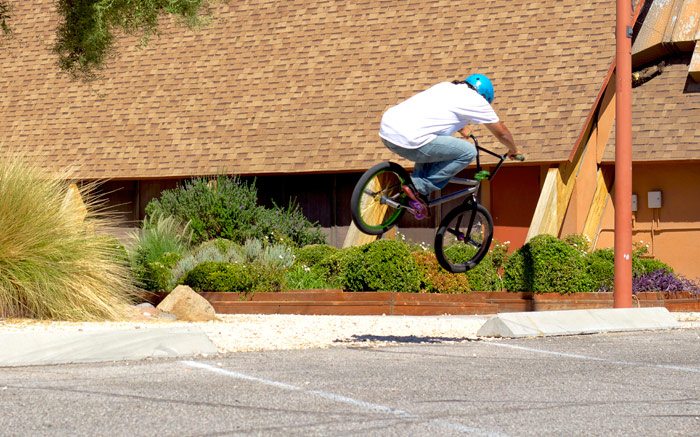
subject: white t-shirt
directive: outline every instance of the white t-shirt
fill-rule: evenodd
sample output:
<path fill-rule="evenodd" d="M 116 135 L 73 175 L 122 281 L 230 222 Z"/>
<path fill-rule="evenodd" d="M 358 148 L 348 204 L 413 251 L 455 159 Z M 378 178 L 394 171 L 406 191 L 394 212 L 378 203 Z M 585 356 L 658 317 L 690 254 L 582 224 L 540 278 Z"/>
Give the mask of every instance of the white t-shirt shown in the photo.
<path fill-rule="evenodd" d="M 491 106 L 483 97 L 466 85 L 443 82 L 413 96 L 399 104 L 388 109 L 382 117 L 379 135 L 390 142 L 399 146 L 411 149 L 418 148 L 431 141 L 439 135 L 452 135 L 469 123 L 479 124 L 499 122 L 499 118 Z"/>

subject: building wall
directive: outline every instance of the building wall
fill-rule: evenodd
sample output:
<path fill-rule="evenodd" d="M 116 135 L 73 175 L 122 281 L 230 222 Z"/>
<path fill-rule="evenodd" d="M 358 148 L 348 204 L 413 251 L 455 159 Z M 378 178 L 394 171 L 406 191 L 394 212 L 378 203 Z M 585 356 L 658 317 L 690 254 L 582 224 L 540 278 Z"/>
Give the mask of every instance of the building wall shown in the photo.
<path fill-rule="evenodd" d="M 510 242 L 509 247 L 512 251 L 524 245 L 540 193 L 540 180 L 541 170 L 539 166 L 505 168 L 498 173 L 491 184 L 490 191 L 491 203 L 490 208 L 494 221 L 495 228 L 494 239 L 500 242 Z"/>
<path fill-rule="evenodd" d="M 649 245 L 649 254 L 673 267 L 676 272 L 692 279 L 700 278 L 700 163 L 650 163 L 633 165 L 633 193 L 637 193 L 638 209 L 633 215 L 633 244 Z M 614 209 L 612 202 L 608 202 L 596 247 L 614 247 Z M 654 209 L 649 208 L 647 196 L 649 191 L 662 191 L 662 208 Z"/>

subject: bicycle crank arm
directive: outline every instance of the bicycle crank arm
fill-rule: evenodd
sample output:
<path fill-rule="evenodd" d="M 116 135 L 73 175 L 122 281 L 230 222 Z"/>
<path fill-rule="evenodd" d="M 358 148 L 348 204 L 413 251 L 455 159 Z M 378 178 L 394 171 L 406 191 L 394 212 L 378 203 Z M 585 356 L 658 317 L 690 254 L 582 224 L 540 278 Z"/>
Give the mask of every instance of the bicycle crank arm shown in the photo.
<path fill-rule="evenodd" d="M 382 196 L 380 199 L 380 204 L 387 205 L 388 205 L 393 208 L 397 209 L 402 208 L 409 209 L 411 209 L 406 206 L 398 202 L 386 197 Z"/>

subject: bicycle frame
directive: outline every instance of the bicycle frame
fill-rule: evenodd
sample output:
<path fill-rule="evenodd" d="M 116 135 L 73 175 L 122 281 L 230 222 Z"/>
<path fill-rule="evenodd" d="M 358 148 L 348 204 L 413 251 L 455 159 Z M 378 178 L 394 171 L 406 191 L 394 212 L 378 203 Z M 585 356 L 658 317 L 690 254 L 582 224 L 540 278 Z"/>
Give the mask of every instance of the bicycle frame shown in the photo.
<path fill-rule="evenodd" d="M 456 178 L 457 177 L 450 179 L 449 183 L 469 186 L 470 188 L 461 189 L 453 193 L 448 194 L 429 201 L 428 208 L 445 203 L 458 198 L 471 195 L 471 199 L 473 199 L 480 186 L 481 181 L 476 179 Z M 500 159 L 492 173 L 483 179 L 491 180 L 502 166 L 508 155 L 506 154 L 501 155 L 479 146 L 478 141 L 474 135 L 470 133 L 469 137 L 472 139 L 477 150 L 476 161 L 476 173 L 479 173 L 482 169 L 480 161 L 480 150 Z"/>
<path fill-rule="evenodd" d="M 450 179 L 449 183 L 469 186 L 469 188 L 462 189 L 452 193 L 428 201 L 427 206 L 430 208 L 462 197 L 469 196 L 466 201 L 470 200 L 475 201 L 474 195 L 479 189 L 481 181 L 477 179 L 455 178 Z M 489 175 L 482 179 L 490 180 L 494 177 L 503 164 L 508 155 L 506 154 L 501 155 L 485 148 L 479 146 L 477 138 L 472 133 L 468 136 L 472 139 L 477 150 L 476 159 L 476 173 L 482 172 L 482 167 L 480 161 L 480 150 L 500 159 L 495 168 Z M 411 208 L 393 199 L 382 196 L 380 203 L 389 205 L 394 208 L 402 208 L 411 210 Z"/>

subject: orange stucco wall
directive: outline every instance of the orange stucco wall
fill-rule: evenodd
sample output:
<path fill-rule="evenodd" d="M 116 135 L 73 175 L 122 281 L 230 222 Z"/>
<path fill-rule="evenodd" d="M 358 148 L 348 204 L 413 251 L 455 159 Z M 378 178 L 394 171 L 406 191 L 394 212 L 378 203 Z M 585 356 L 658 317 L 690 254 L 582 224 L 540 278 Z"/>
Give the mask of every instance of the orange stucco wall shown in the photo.
<path fill-rule="evenodd" d="M 637 193 L 638 209 L 633 215 L 633 243 L 649 245 L 649 253 L 658 259 L 672 266 L 676 272 L 692 279 L 700 278 L 700 163 L 658 163 L 654 164 L 634 164 L 633 169 L 633 193 Z M 612 202 L 608 202 L 604 216 L 596 247 L 614 247 L 614 209 Z M 662 206 L 658 209 L 649 209 L 647 195 L 648 191 L 662 191 Z"/>
<path fill-rule="evenodd" d="M 521 167 L 502 168 L 494 179 L 490 188 L 490 203 L 489 208 L 494 220 L 494 239 L 501 243 L 509 241 L 509 247 L 511 251 L 519 248 L 524 244 L 540 194 L 540 175 L 541 171 L 539 166 L 525 166 Z"/>

